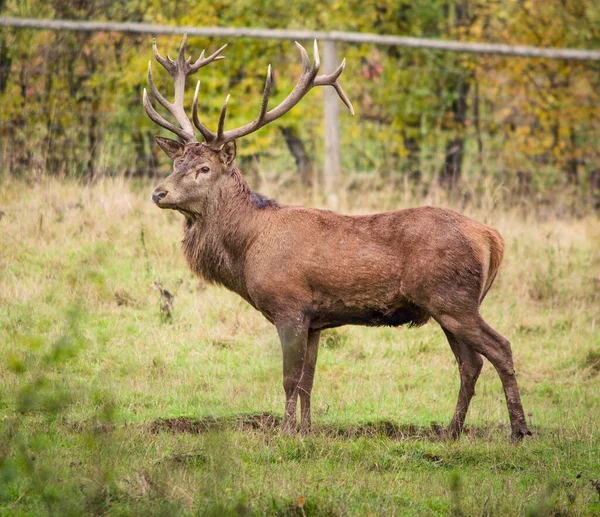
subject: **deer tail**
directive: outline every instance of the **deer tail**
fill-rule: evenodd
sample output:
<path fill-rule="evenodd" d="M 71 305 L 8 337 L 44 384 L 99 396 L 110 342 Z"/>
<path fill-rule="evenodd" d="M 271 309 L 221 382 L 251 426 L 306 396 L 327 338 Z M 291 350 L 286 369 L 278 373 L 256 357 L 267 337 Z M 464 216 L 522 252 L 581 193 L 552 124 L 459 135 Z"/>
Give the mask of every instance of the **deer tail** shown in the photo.
<path fill-rule="evenodd" d="M 505 242 L 502 236 L 493 228 L 488 228 L 489 246 L 489 264 L 484 286 L 480 299 L 480 303 L 483 301 L 493 283 L 504 256 Z"/>

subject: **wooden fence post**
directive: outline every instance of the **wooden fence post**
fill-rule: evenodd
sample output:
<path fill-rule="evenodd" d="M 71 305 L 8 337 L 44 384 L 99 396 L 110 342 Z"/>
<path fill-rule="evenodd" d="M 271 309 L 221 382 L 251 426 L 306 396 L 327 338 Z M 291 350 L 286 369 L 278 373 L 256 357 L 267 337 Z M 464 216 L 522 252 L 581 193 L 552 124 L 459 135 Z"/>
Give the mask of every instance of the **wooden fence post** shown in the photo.
<path fill-rule="evenodd" d="M 324 111 L 325 155 L 323 177 L 328 206 L 332 209 L 339 209 L 339 199 L 338 190 L 340 186 L 341 167 L 340 152 L 340 139 L 339 116 L 340 102 L 336 91 L 330 87 L 324 88 Z M 330 73 L 334 71 L 338 64 L 336 44 L 335 40 L 325 40 L 324 44 L 323 65 L 323 73 Z"/>

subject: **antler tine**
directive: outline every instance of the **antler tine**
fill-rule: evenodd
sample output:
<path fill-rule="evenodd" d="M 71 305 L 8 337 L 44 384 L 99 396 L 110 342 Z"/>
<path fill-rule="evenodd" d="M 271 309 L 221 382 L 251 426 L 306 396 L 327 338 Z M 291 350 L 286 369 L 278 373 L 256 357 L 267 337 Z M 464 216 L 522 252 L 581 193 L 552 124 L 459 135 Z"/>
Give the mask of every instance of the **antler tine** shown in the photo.
<path fill-rule="evenodd" d="M 313 51 L 314 55 L 314 61 L 313 68 L 316 72 L 319 70 L 320 66 L 320 59 L 317 41 L 315 38 L 314 43 L 314 47 Z"/>
<path fill-rule="evenodd" d="M 171 105 L 158 90 L 155 84 L 152 71 L 152 64 L 149 59 L 148 66 L 148 71 L 147 75 L 148 81 L 153 97 L 164 107 L 169 110 Z"/>
<path fill-rule="evenodd" d="M 273 83 L 273 77 L 271 65 L 269 63 L 268 67 L 263 94 L 259 115 L 257 120 L 262 121 L 267 111 L 271 88 Z"/>
<path fill-rule="evenodd" d="M 161 65 L 167 69 L 168 69 L 169 64 L 170 59 L 168 60 L 162 57 L 158 51 L 157 47 L 156 38 L 153 38 L 153 42 L 152 46 L 153 54 L 155 58 Z"/>
<path fill-rule="evenodd" d="M 201 68 L 214 61 L 225 59 L 225 56 L 219 55 L 224 51 L 227 46 L 227 43 L 220 48 L 212 54 L 206 58 L 204 58 L 205 51 L 203 50 L 199 58 L 191 65 L 189 65 L 190 69 L 188 75 L 195 72 Z"/>
<path fill-rule="evenodd" d="M 165 119 L 155 111 L 148 97 L 146 89 L 144 89 L 143 94 L 143 104 L 146 112 L 150 119 L 160 126 L 174 133 L 187 142 L 193 141 L 194 137 L 185 132 L 184 130 L 176 126 Z"/>
<path fill-rule="evenodd" d="M 303 69 L 306 70 L 310 69 L 311 65 L 310 64 L 310 60 L 307 53 L 305 49 L 299 42 L 295 41 L 295 44 L 299 50 L 300 51 L 303 65 Z"/>
<path fill-rule="evenodd" d="M 224 138 L 224 124 L 225 116 L 230 96 L 228 94 L 220 115 L 218 129 L 216 134 L 207 129 L 197 118 L 197 98 L 195 94 L 193 111 L 194 123 L 204 136 L 206 141 L 215 145 L 219 145 L 230 139 L 229 137 Z M 248 128 L 248 133 L 256 130 L 262 127 L 267 111 L 270 94 L 273 82 L 273 76 L 270 64 L 268 67 L 259 115 L 252 123 L 243 127 Z M 198 84 L 197 91 L 199 86 Z"/>
<path fill-rule="evenodd" d="M 185 61 L 185 49 L 187 41 L 187 31 L 184 31 L 183 37 L 180 46 L 178 53 L 177 61 L 182 60 L 180 61 Z"/>
<path fill-rule="evenodd" d="M 318 76 L 315 80 L 315 85 L 321 85 L 316 83 L 321 82 L 321 78 L 330 78 L 334 81 L 337 80 L 344 70 L 346 65 L 346 59 L 344 58 L 341 63 L 335 71 L 330 74 L 324 74 L 320 76 Z"/>
<path fill-rule="evenodd" d="M 198 98 L 200 86 L 200 81 L 198 81 L 195 91 L 192 107 L 192 117 L 195 127 L 200 131 L 207 142 L 211 142 L 216 139 L 216 134 L 211 131 L 203 125 L 200 121 L 198 117 Z"/>
<path fill-rule="evenodd" d="M 228 104 L 230 99 L 230 94 L 228 94 L 225 101 L 220 114 L 218 125 L 216 141 L 218 142 L 222 140 L 223 138 L 224 123 Z"/>
<path fill-rule="evenodd" d="M 198 113 L 198 100 L 200 84 L 199 80 L 195 90 L 192 106 L 192 120 L 197 129 L 200 131 L 206 141 L 210 143 L 216 139 L 217 135 L 211 131 L 199 120 Z M 226 44 L 205 59 L 205 50 L 202 51 L 198 59 L 193 64 L 189 64 L 189 58 L 187 62 L 189 69 L 188 74 L 194 73 L 201 68 L 214 61 L 225 59 L 225 56 L 220 55 L 227 46 Z"/>
<path fill-rule="evenodd" d="M 355 112 L 351 103 L 338 80 L 345 68 L 346 62 L 345 58 L 344 58 L 338 68 L 333 73 L 317 76 L 314 81 L 314 86 L 323 86 L 328 85 L 333 86 L 342 101 L 348 108 L 352 116 L 354 116 Z"/>
<path fill-rule="evenodd" d="M 288 96 L 277 106 L 268 112 L 267 107 L 273 78 L 270 64 L 268 70 L 259 115 L 254 121 L 241 127 L 227 131 L 222 131 L 222 124 L 226 107 L 226 104 L 221 113 L 221 118 L 219 122 L 219 128 L 215 140 L 208 140 L 214 147 L 229 141 L 249 134 L 280 117 L 289 111 L 315 86 L 322 86 L 329 85 L 333 87 L 353 115 L 354 113 L 352 105 L 343 90 L 338 80 L 345 67 L 345 60 L 332 74 L 317 76 L 320 65 L 320 60 L 317 42 L 315 39 L 313 46 L 314 50 L 314 56 L 312 65 L 309 57 L 304 47 L 300 43 L 295 42 L 301 54 L 303 69 L 302 73 L 295 86 Z"/>

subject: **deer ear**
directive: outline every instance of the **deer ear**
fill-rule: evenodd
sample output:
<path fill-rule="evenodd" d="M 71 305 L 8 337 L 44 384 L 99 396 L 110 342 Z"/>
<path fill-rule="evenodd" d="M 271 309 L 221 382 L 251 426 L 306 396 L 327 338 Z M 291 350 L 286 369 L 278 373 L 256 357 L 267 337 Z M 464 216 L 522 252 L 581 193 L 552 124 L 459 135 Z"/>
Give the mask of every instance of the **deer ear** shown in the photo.
<path fill-rule="evenodd" d="M 220 151 L 220 155 L 222 160 L 226 165 L 230 166 L 234 163 L 236 155 L 236 144 L 235 140 L 231 140 L 223 145 Z"/>
<path fill-rule="evenodd" d="M 173 160 L 174 160 L 178 157 L 183 153 L 184 145 L 178 141 L 163 137 L 155 136 L 155 141 L 164 152 Z"/>

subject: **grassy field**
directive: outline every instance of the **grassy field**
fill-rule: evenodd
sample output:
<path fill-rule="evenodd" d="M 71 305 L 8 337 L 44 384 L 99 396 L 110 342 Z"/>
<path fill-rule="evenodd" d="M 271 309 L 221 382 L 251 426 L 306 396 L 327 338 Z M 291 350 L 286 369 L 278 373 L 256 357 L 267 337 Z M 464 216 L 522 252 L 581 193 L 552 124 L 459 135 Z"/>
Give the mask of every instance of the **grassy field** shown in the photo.
<path fill-rule="evenodd" d="M 556 209 L 494 208 L 493 196 L 479 208 L 463 207 L 465 213 L 499 228 L 507 242 L 506 260 L 482 310 L 487 321 L 512 342 L 523 401 L 534 436 L 517 445 L 511 443 L 506 407 L 498 375 L 486 362 L 468 418 L 466 435 L 455 443 L 441 438 L 440 427 L 449 423 L 459 388 L 457 365 L 440 328 L 433 323 L 417 329 L 347 327 L 327 332 L 322 339 L 313 399 L 315 431 L 307 437 L 282 437 L 278 428 L 283 409 L 280 348 L 274 328 L 242 300 L 223 289 L 204 284 L 190 274 L 179 250 L 181 215 L 157 210 L 148 200 L 151 187 L 113 180 L 90 186 L 44 181 L 33 186 L 11 180 L 0 184 L 0 360 L 0 515 L 358 515 L 600 515 L 600 223 L 596 215 L 572 217 Z M 442 200 L 373 194 L 343 200 L 344 209 L 357 213 Z M 172 319 L 161 312 L 156 281 L 175 294 Z M 293 193 L 276 192 L 281 202 L 299 201 Z"/>

